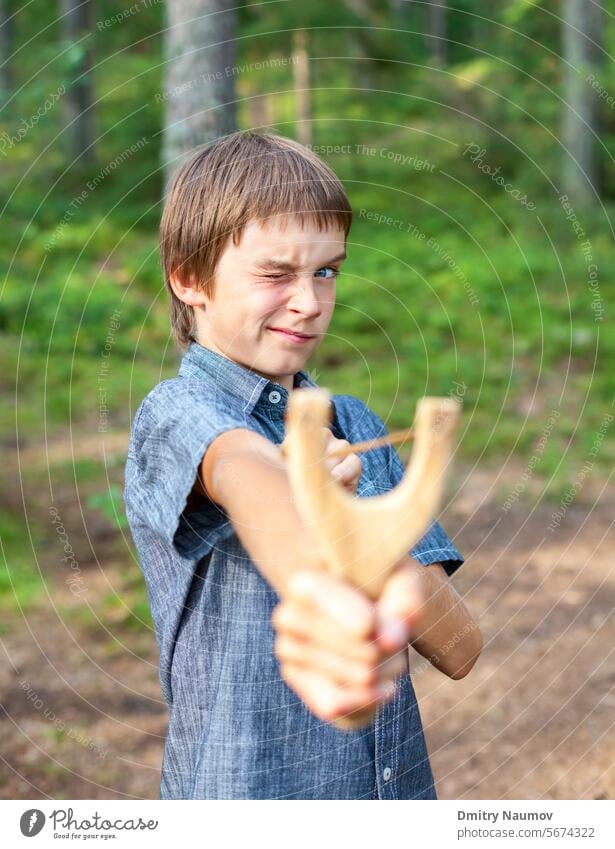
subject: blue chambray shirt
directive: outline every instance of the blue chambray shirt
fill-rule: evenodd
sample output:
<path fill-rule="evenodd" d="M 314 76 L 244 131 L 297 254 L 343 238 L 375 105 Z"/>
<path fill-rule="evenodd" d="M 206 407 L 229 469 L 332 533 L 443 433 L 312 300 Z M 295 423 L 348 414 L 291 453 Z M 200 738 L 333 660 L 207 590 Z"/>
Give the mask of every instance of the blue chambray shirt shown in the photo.
<path fill-rule="evenodd" d="M 177 377 L 160 382 L 140 404 L 133 422 L 126 467 L 124 496 L 126 512 L 146 583 L 160 655 L 160 683 L 170 713 L 160 782 L 161 799 L 435 799 L 436 795 L 417 702 L 409 675 L 399 676 L 395 698 L 380 706 L 371 725 L 349 733 L 317 718 L 283 681 L 273 649 L 275 636 L 270 616 L 280 599 L 242 547 L 226 512 L 213 502 L 205 502 L 194 512 L 185 512 L 186 500 L 207 447 L 222 432 L 239 427 L 254 430 L 278 445 L 284 439 L 284 414 L 288 397 L 287 389 L 192 341 L 183 357 Z M 360 400 L 350 395 L 333 395 L 336 415 L 331 427 L 335 436 L 354 442 L 386 434 L 384 422 Z M 405 469 L 391 445 L 362 454 L 362 472 L 356 495 L 367 496 L 387 491 L 401 480 Z M 423 565 L 441 561 L 450 575 L 464 560 L 437 522 L 410 552 Z M 294 377 L 294 387 L 318 385 L 302 370 Z"/>

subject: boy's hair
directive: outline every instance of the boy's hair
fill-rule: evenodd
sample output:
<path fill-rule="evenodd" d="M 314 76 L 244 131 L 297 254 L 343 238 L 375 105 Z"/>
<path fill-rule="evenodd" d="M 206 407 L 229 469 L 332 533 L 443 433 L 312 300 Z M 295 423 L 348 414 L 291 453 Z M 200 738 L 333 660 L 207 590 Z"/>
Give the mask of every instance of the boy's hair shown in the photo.
<path fill-rule="evenodd" d="M 249 130 L 234 133 L 218 139 L 192 156 L 178 169 L 171 181 L 160 224 L 160 250 L 165 282 L 170 294 L 170 313 L 172 333 L 176 344 L 184 350 L 194 333 L 194 309 L 177 298 L 169 283 L 170 274 L 175 273 L 212 296 L 216 266 L 229 238 L 238 246 L 244 227 L 253 220 L 264 222 L 279 215 L 281 226 L 292 216 L 313 221 L 320 230 L 343 228 L 347 239 L 352 221 L 352 209 L 339 177 L 312 151 L 296 141 L 270 133 Z"/>

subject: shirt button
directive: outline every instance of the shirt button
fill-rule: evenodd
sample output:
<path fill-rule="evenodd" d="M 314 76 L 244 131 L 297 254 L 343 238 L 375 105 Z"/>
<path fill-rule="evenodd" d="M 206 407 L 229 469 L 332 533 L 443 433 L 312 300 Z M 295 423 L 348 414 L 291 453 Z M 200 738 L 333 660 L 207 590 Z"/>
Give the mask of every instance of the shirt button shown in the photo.
<path fill-rule="evenodd" d="M 274 390 L 269 393 L 269 399 L 272 404 L 278 404 L 281 398 L 281 394 L 276 390 Z"/>
<path fill-rule="evenodd" d="M 390 768 L 386 767 L 383 771 L 383 777 L 384 781 L 388 781 L 391 777 L 392 772 Z"/>

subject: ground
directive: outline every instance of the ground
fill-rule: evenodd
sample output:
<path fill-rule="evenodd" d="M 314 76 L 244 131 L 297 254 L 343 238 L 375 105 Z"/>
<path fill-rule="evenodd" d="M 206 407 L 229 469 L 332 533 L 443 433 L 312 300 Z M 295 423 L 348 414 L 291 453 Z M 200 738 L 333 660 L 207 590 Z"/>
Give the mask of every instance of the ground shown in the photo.
<path fill-rule="evenodd" d="M 413 674 L 440 799 L 615 798 L 615 740 L 612 735 L 615 625 L 611 615 L 614 606 L 612 540 L 613 498 L 596 491 L 590 504 L 572 503 L 550 531 L 556 506 L 520 500 L 508 510 L 502 508 L 494 473 L 457 471 L 455 497 L 441 519 L 468 559 L 453 579 L 481 626 L 485 639 L 484 653 L 467 679 L 452 682 L 416 657 Z M 22 616 L 17 610 L 3 620 L 0 633 L 6 661 L 0 666 L 0 692 L 4 713 L 0 715 L 0 796 L 4 798 L 98 799 L 157 798 L 167 714 L 159 689 L 155 638 L 147 627 L 127 627 L 124 609 L 107 605 L 111 589 L 126 586 L 126 576 L 136 566 L 105 538 L 105 528 L 90 528 L 90 539 L 80 538 L 76 505 L 73 517 L 67 500 L 64 520 L 80 566 L 90 611 L 84 616 L 84 596 L 73 593 L 60 572 L 58 549 L 40 553 L 48 591 L 46 602 Z"/>
<path fill-rule="evenodd" d="M 519 506 L 504 514 L 501 508 L 484 500 L 490 482 L 480 478 L 476 483 L 474 505 L 467 503 L 465 511 L 450 512 L 446 529 L 459 531 L 459 544 L 468 557 L 454 582 L 480 623 L 485 640 L 484 653 L 468 677 L 460 681 L 449 681 L 429 667 L 414 677 L 440 799 L 615 799 L 615 738 L 613 734 L 615 667 L 613 660 L 615 639 L 613 545 L 613 501 L 603 497 L 590 506 L 569 506 L 561 523 L 554 532 L 548 530 L 558 506 Z"/>

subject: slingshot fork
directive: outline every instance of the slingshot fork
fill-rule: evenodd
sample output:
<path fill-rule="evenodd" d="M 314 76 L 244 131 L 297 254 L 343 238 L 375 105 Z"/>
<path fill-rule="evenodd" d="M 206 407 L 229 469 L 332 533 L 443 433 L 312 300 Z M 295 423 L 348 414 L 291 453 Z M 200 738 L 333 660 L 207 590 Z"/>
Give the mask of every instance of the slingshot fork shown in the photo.
<path fill-rule="evenodd" d="M 439 507 L 446 470 L 452 451 L 452 440 L 460 415 L 460 403 L 450 398 L 425 397 L 418 401 L 413 430 L 414 448 L 402 480 L 395 488 L 385 494 L 362 498 L 351 495 L 327 470 L 325 460 L 331 396 L 329 390 L 319 387 L 294 390 L 289 396 L 285 442 L 288 473 L 297 510 L 319 545 L 325 569 L 351 582 L 375 601 L 379 598 L 387 579 L 401 559 L 425 533 Z M 377 708 L 366 708 L 335 720 L 333 724 L 344 730 L 356 729 L 369 723 Z"/>

